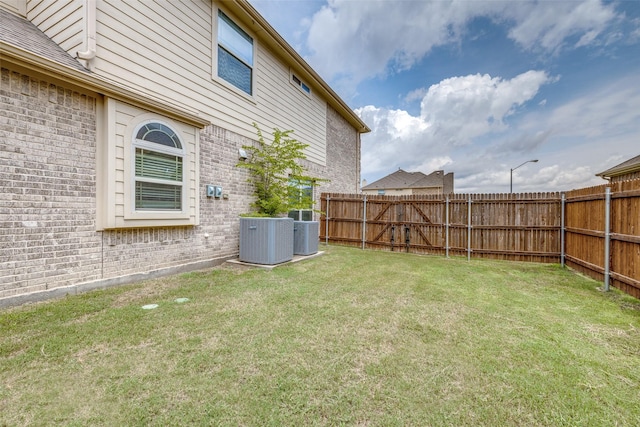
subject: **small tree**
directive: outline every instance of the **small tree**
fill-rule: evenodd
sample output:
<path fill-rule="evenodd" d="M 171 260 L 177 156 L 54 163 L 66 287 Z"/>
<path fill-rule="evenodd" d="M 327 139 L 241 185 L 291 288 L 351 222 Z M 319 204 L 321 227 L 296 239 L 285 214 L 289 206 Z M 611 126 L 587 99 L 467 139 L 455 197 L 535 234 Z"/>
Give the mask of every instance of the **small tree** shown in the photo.
<path fill-rule="evenodd" d="M 282 131 L 274 127 L 273 136 L 273 142 L 269 144 L 265 142 L 263 135 L 257 124 L 253 124 L 257 131 L 258 140 L 256 145 L 244 145 L 243 149 L 248 153 L 247 161 L 237 163 L 237 167 L 248 169 L 250 176 L 246 181 L 254 185 L 254 193 L 256 200 L 251 204 L 257 211 L 253 215 L 269 217 L 281 216 L 291 210 L 307 208 L 313 204 L 312 196 L 301 191 L 298 184 L 303 183 L 309 183 L 316 184 L 325 180 L 308 175 L 305 167 L 298 162 L 307 158 L 303 151 L 309 145 L 300 142 L 290 136 L 294 130 Z"/>

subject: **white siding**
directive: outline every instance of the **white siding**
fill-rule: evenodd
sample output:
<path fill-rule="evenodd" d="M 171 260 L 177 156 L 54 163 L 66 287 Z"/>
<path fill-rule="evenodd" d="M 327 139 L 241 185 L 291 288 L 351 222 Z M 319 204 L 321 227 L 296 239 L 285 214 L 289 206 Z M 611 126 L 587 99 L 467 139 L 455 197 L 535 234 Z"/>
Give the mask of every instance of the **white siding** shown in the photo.
<path fill-rule="evenodd" d="M 253 97 L 245 96 L 212 78 L 212 57 L 215 41 L 213 34 L 213 20 L 217 12 L 210 1 L 202 0 L 126 2 L 119 0 L 98 1 L 97 20 L 97 56 L 92 62 L 93 72 L 111 80 L 125 84 L 152 97 L 199 113 L 214 124 L 251 138 L 256 138 L 252 123 L 256 121 L 267 135 L 274 126 L 283 129 L 294 129 L 296 138 L 311 145 L 307 152 L 309 160 L 322 165 L 326 165 L 326 102 L 313 94 L 310 98 L 291 84 L 289 67 L 264 46 L 256 35 L 245 28 L 257 45 L 254 74 L 255 92 Z"/>
<path fill-rule="evenodd" d="M 26 9 L 25 4 L 26 6 L 25 0 L 0 0 L 0 8 L 4 8 L 4 9 L 16 14 L 26 17 Z"/>
<path fill-rule="evenodd" d="M 290 69 L 267 50 L 259 49 L 259 66 L 256 77 L 257 81 L 256 97 L 258 106 L 257 111 L 259 117 L 256 121 L 266 124 L 267 130 L 276 127 L 295 130 L 295 137 L 300 141 L 311 145 L 306 152 L 309 160 L 324 165 L 326 161 L 326 103 L 315 95 L 312 90 L 311 98 L 290 82 Z"/>
<path fill-rule="evenodd" d="M 196 225 L 198 221 L 198 162 L 198 134 L 194 127 L 176 122 L 156 114 L 152 114 L 125 103 L 113 100 L 106 100 L 106 121 L 109 128 L 115 130 L 114 135 L 106 138 L 108 146 L 99 150 L 100 155 L 107 158 L 98 158 L 98 163 L 105 165 L 101 170 L 106 171 L 105 176 L 98 177 L 99 198 L 106 201 L 105 205 L 111 210 L 107 212 L 103 224 L 99 224 L 99 228 L 117 228 L 174 225 Z M 161 121 L 168 124 L 178 132 L 186 150 L 184 169 L 188 181 L 184 190 L 187 196 L 187 211 L 186 216 L 179 214 L 183 218 L 174 218 L 171 213 L 133 213 L 132 198 L 132 152 L 131 143 L 134 128 L 140 123 L 151 119 Z"/>
<path fill-rule="evenodd" d="M 76 52 L 82 49 L 84 29 L 84 15 L 83 0 L 22 0 L 27 1 L 26 8 L 26 12 L 27 18 L 49 37 L 66 51 L 75 56 Z"/>

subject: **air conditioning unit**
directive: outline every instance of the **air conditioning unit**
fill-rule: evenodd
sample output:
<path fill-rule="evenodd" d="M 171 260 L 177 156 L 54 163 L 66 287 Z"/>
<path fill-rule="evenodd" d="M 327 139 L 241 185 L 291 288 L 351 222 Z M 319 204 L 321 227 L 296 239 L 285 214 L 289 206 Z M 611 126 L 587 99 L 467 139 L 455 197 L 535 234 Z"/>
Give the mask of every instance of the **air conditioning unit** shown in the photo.
<path fill-rule="evenodd" d="M 289 218 L 268 218 L 242 217 L 240 220 L 240 247 L 239 260 L 245 262 L 259 264 L 272 265 L 290 261 L 293 257 L 294 221 Z"/>
<path fill-rule="evenodd" d="M 294 255 L 311 255 L 318 252 L 319 232 L 319 221 L 294 221 Z"/>

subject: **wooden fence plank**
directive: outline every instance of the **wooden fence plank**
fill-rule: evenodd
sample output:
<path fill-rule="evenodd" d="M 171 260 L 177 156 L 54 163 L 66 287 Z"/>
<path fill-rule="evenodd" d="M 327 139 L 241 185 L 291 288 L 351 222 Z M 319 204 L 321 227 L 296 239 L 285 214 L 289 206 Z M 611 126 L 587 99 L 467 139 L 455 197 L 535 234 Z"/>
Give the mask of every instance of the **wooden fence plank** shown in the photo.
<path fill-rule="evenodd" d="M 475 257 L 526 260 L 546 262 L 558 262 L 560 250 L 559 227 L 560 193 L 537 193 L 533 194 L 507 195 L 486 194 L 478 195 L 451 195 L 449 203 L 449 251 L 456 256 L 467 252 L 468 238 L 472 241 L 472 248 Z M 445 199 L 441 196 L 367 196 L 365 245 L 387 250 L 395 250 L 401 247 L 417 253 L 433 253 L 444 254 L 446 250 L 446 236 Z M 325 200 L 331 200 L 328 216 L 330 235 L 322 237 L 331 241 L 356 242 L 362 238 L 362 223 L 366 220 L 361 216 L 364 195 L 323 194 L 322 206 L 326 206 Z M 469 197 L 472 201 L 471 216 L 472 227 L 469 231 Z M 321 224 L 321 230 L 326 229 L 326 224 Z"/>
<path fill-rule="evenodd" d="M 470 194 L 453 194 L 448 196 L 448 218 L 445 198 L 441 195 L 387 196 L 366 195 L 366 213 L 363 212 L 364 196 L 359 194 L 323 193 L 321 199 L 322 218 L 320 228 L 321 240 L 356 246 L 362 245 L 365 222 L 364 247 L 386 250 L 407 250 L 418 253 L 466 255 L 471 240 L 470 255 L 474 257 L 543 262 L 560 262 L 561 253 L 562 193 Z M 564 222 L 565 226 L 564 249 L 567 265 L 600 280 L 604 272 L 605 216 L 605 190 L 608 185 L 611 189 L 609 266 L 612 285 L 640 299 L 640 179 L 569 191 L 565 195 Z"/>

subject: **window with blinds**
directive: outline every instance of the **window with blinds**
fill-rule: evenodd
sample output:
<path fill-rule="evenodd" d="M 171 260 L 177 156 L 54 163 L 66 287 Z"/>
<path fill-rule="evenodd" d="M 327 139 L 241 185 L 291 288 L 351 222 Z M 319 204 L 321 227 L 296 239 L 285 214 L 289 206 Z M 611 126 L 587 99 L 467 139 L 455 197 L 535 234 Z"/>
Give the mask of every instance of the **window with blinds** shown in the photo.
<path fill-rule="evenodd" d="M 169 127 L 163 124 L 153 122 L 142 125 L 138 131 L 134 142 L 135 158 L 135 210 L 172 211 L 181 211 L 183 203 L 183 164 L 184 156 L 182 144 L 176 133 Z"/>
<path fill-rule="evenodd" d="M 253 39 L 227 16 L 221 11 L 218 12 L 218 47 L 217 58 L 218 76 L 250 95 L 252 94 L 254 49 L 253 43 Z"/>

